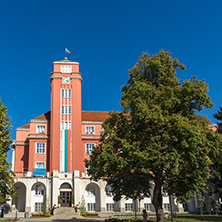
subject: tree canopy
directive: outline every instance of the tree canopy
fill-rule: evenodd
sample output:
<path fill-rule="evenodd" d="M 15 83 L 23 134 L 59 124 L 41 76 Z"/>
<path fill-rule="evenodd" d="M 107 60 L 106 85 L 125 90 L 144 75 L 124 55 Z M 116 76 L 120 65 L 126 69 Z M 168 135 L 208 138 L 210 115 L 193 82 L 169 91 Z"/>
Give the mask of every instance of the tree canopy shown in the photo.
<path fill-rule="evenodd" d="M 7 195 L 12 195 L 15 193 L 15 189 L 13 185 L 14 183 L 14 177 L 13 179 L 14 174 L 11 170 L 11 164 L 7 162 L 6 157 L 7 159 L 8 150 L 9 152 L 11 142 L 10 138 L 11 134 L 10 133 L 11 127 L 10 118 L 7 114 L 7 110 L 6 105 L 5 107 L 1 101 L 0 102 L 0 203 L 1 203 L 5 202 Z"/>
<path fill-rule="evenodd" d="M 196 111 L 201 111 L 204 107 L 209 108 L 213 106 L 207 93 L 208 87 L 204 80 L 197 80 L 195 76 L 190 78 L 189 80 L 181 81 L 176 77 L 176 69 L 185 70 L 185 66 L 179 62 L 177 58 L 172 58 L 171 53 L 167 51 L 160 50 L 159 54 L 155 54 L 151 57 L 147 52 L 143 53 L 134 66 L 129 72 L 129 79 L 126 85 L 122 86 L 122 93 L 121 104 L 124 111 L 119 113 L 115 111 L 110 112 L 110 118 L 106 119 L 103 125 L 104 130 L 101 136 L 99 145 L 94 148 L 89 160 L 85 160 L 88 172 L 92 179 L 96 180 L 104 178 L 113 189 L 114 200 L 117 200 L 124 196 L 135 199 L 142 196 L 149 196 L 151 187 L 154 186 L 152 197 L 152 202 L 156 211 L 157 221 L 164 221 L 162 205 L 162 200 L 163 190 L 170 195 L 174 193 L 180 201 L 188 201 L 193 195 L 194 191 L 203 190 L 206 188 L 206 183 L 209 176 L 209 166 L 212 160 L 207 156 L 211 152 L 215 153 L 218 148 L 218 138 L 208 127 L 209 123 L 206 118 L 196 114 Z"/>
<path fill-rule="evenodd" d="M 218 152 L 217 154 L 213 156 L 213 164 L 211 168 L 212 168 L 212 176 L 210 181 L 213 183 L 215 191 L 213 192 L 219 193 L 220 198 L 222 198 L 222 152 Z M 218 127 L 217 132 L 222 138 L 222 107 L 220 107 L 216 114 L 215 114 L 212 116 L 218 120 L 217 125 Z"/>

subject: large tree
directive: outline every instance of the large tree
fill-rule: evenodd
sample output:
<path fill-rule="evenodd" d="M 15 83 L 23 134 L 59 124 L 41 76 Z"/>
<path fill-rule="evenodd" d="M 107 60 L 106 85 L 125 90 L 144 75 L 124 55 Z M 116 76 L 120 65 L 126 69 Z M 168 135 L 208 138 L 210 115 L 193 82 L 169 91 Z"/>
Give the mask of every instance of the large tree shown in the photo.
<path fill-rule="evenodd" d="M 213 158 L 212 156 L 213 164 L 211 168 L 212 170 L 212 176 L 210 181 L 213 183 L 215 191 L 214 189 L 215 194 L 216 193 L 219 193 L 220 198 L 222 198 L 222 152 L 218 152 L 216 156 L 215 154 Z M 220 107 L 216 114 L 215 114 L 212 116 L 218 120 L 217 124 L 218 128 L 217 127 L 217 132 L 222 138 L 222 107 Z"/>
<path fill-rule="evenodd" d="M 209 176 L 209 165 L 211 161 L 208 155 L 209 152 L 216 149 L 217 136 L 212 131 L 208 129 L 208 121 L 203 117 L 197 115 L 195 111 L 201 111 L 204 107 L 209 108 L 213 106 L 208 95 L 207 96 L 208 87 L 204 80 L 197 80 L 195 76 L 188 80 L 180 81 L 176 76 L 176 68 L 184 70 L 185 66 L 179 63 L 178 59 L 172 58 L 170 52 L 162 50 L 157 54 L 150 56 L 147 52 L 143 53 L 134 66 L 129 72 L 129 79 L 127 85 L 122 86 L 122 93 L 121 104 L 124 112 L 118 113 L 114 111 L 110 113 L 110 117 L 103 124 L 104 131 L 101 136 L 100 143 L 93 151 L 89 160 L 85 160 L 89 175 L 95 180 L 105 179 L 113 189 L 114 200 L 119 200 L 123 195 L 129 198 L 135 199 L 142 196 L 150 196 L 150 187 L 154 186 L 152 198 L 152 202 L 155 208 L 156 212 L 157 221 L 164 221 L 162 202 L 163 191 L 167 192 L 169 195 L 174 194 L 182 201 L 188 201 L 193 195 L 194 191 L 204 190 L 206 187 L 206 182 Z"/>
<path fill-rule="evenodd" d="M 14 174 L 11 170 L 11 164 L 7 162 L 7 155 L 10 148 L 11 141 L 10 138 L 11 134 L 10 133 L 11 127 L 10 118 L 7 114 L 7 110 L 6 105 L 5 107 L 1 101 L 0 102 L 0 203 L 1 203 L 5 202 L 7 195 L 12 195 L 15 193 L 15 189 L 13 185 L 14 183 L 14 177 L 13 179 Z"/>

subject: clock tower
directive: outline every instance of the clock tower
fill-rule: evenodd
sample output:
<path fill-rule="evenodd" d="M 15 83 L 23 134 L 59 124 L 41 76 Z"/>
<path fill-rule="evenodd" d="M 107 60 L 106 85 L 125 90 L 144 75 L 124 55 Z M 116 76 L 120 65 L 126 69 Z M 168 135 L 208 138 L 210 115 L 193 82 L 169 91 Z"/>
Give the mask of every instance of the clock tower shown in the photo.
<path fill-rule="evenodd" d="M 53 71 L 50 78 L 51 84 L 51 108 L 50 129 L 51 133 L 50 140 L 50 175 L 54 170 L 58 170 L 60 172 L 73 172 L 74 170 L 78 170 L 81 172 L 85 172 L 84 162 L 82 161 L 84 158 L 84 152 L 81 148 L 81 81 L 82 83 L 81 73 L 79 73 L 79 63 L 77 62 L 69 61 L 65 56 L 64 60 L 58 61 L 53 62 Z"/>

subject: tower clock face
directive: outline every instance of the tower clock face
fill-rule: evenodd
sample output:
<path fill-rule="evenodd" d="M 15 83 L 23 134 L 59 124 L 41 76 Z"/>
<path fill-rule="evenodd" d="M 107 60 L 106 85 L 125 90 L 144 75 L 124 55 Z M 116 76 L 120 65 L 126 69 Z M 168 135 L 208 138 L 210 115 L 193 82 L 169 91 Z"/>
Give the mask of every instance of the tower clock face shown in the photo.
<path fill-rule="evenodd" d="M 70 82 L 70 77 L 63 77 L 63 83 L 65 84 L 69 84 Z"/>

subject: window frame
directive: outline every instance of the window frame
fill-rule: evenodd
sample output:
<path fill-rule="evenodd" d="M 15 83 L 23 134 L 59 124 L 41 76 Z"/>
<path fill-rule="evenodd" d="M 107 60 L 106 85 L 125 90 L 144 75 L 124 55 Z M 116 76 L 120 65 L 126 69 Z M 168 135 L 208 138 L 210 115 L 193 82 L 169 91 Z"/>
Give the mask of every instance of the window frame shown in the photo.
<path fill-rule="evenodd" d="M 90 135 L 95 135 L 95 126 L 92 126 L 88 125 L 90 126 L 85 126 L 85 134 L 89 135 L 92 134 Z M 94 130 L 92 131 L 88 131 L 87 128 L 91 128 Z"/>
<path fill-rule="evenodd" d="M 37 154 L 45 154 L 46 152 L 46 143 L 44 142 L 37 142 L 35 143 L 36 147 L 35 152 Z M 45 146 L 43 147 L 39 147 L 38 149 L 38 144 L 42 144 Z M 40 152 L 41 150 L 45 152 Z M 39 151 L 39 152 L 38 153 L 38 151 Z"/>
<path fill-rule="evenodd" d="M 35 168 L 41 169 L 45 169 L 45 162 L 41 161 L 37 161 L 39 162 L 35 162 Z M 37 163 L 43 163 L 44 167 L 37 167 Z"/>
<path fill-rule="evenodd" d="M 41 124 L 37 125 L 36 126 L 36 133 L 41 134 L 46 134 L 46 125 L 41 125 L 43 124 L 39 125 Z M 39 127 L 41 127 L 45 129 L 43 131 L 45 132 L 41 132 L 39 131 Z"/>
<path fill-rule="evenodd" d="M 94 143 L 85 143 L 85 153 L 87 154 L 91 154 L 93 149 L 94 148 L 96 144 Z M 93 147 L 87 150 L 87 145 L 92 145 Z"/>

